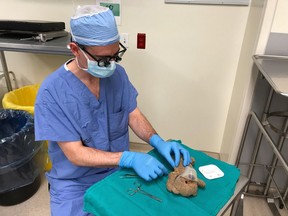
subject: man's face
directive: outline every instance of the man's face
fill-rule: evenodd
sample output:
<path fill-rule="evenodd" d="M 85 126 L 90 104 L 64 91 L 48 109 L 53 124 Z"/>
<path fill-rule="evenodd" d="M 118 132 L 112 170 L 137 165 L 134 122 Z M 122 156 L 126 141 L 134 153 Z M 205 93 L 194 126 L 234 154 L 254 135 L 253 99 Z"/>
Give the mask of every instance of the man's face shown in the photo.
<path fill-rule="evenodd" d="M 125 53 L 126 49 L 123 45 L 118 42 L 116 42 L 116 43 L 104 46 L 86 46 L 80 45 L 76 43 L 77 48 L 81 52 L 77 52 L 78 55 L 74 55 L 78 58 L 79 63 L 84 67 L 88 66 L 87 65 L 87 58 L 92 61 L 96 61 L 100 67 L 108 67 L 111 61 L 115 61 L 117 62 L 121 60 L 124 53 Z"/>

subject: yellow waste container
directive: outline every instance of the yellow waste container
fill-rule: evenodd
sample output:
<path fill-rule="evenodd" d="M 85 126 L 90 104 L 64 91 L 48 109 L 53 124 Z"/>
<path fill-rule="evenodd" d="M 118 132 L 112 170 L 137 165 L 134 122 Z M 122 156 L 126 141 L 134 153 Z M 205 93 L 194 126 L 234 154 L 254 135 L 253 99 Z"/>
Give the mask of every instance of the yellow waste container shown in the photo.
<path fill-rule="evenodd" d="M 37 93 L 40 86 L 41 85 L 37 84 L 35 85 L 31 85 L 25 86 L 9 92 L 5 94 L 3 98 L 2 103 L 3 108 L 7 109 L 24 110 L 28 112 L 33 115 L 34 115 L 34 105 L 36 98 Z M 44 167 L 45 171 L 49 171 L 51 169 L 52 165 L 48 155 L 48 142 L 45 142 L 46 160 L 45 165 Z"/>

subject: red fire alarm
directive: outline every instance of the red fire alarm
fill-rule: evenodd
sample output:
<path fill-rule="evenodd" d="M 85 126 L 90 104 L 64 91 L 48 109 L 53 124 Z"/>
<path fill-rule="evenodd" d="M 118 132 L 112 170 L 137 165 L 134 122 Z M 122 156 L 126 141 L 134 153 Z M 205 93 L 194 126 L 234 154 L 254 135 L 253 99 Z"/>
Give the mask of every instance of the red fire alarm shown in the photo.
<path fill-rule="evenodd" d="M 146 47 L 146 34 L 144 33 L 138 33 L 137 36 L 137 48 L 140 49 L 145 49 Z"/>

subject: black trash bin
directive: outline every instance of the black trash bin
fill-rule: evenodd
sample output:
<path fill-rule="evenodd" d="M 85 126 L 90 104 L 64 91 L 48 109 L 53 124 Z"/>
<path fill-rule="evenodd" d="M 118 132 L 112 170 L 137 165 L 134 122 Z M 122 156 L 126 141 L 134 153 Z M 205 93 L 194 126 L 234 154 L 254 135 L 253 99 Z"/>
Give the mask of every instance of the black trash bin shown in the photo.
<path fill-rule="evenodd" d="M 0 205 L 14 205 L 23 202 L 32 196 L 39 188 L 41 181 L 41 174 L 43 170 L 44 162 L 44 155 L 45 153 L 43 147 L 44 142 L 36 142 L 34 134 L 34 120 L 32 115 L 25 111 L 19 110 L 0 109 Z"/>

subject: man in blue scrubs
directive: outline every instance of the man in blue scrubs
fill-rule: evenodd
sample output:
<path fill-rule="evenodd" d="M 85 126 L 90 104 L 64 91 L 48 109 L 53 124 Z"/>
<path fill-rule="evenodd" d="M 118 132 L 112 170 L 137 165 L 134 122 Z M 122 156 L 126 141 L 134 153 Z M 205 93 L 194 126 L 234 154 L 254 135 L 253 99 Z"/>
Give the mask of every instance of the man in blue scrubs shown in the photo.
<path fill-rule="evenodd" d="M 137 106 L 136 98 L 138 94 L 136 90 L 129 80 L 123 67 L 115 63 L 120 61 L 126 49 L 119 42 L 119 35 L 113 14 L 108 8 L 94 5 L 79 7 L 70 22 L 71 28 L 72 41 L 69 46 L 75 58 L 68 61 L 45 79 L 39 90 L 35 105 L 35 130 L 36 140 L 49 140 L 49 155 L 52 162 L 52 170 L 46 174 L 50 187 L 50 196 L 51 212 L 52 216 L 89 215 L 83 211 L 83 197 L 85 192 L 90 186 L 114 172 L 120 167 L 131 168 L 142 178 L 149 181 L 167 174 L 167 169 L 155 158 L 147 154 L 129 151 L 128 125 L 136 135 L 144 141 L 151 144 L 169 163 L 173 167 L 178 166 L 182 154 L 185 166 L 189 164 L 190 158 L 189 152 L 175 142 L 165 142 L 156 132 Z"/>

